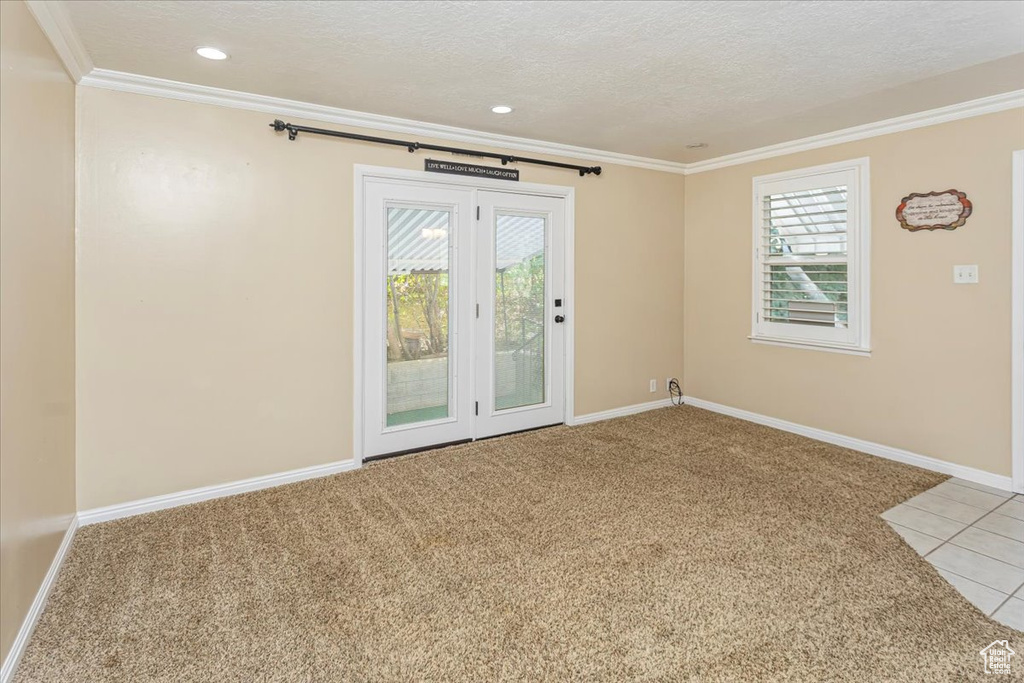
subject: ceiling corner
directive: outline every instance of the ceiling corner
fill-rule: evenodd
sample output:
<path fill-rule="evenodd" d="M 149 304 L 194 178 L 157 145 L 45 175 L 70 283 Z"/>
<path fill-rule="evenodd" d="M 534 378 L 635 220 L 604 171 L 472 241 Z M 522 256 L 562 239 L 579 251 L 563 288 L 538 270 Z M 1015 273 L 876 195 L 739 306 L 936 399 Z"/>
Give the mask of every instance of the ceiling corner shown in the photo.
<path fill-rule="evenodd" d="M 53 47 L 68 73 L 76 84 L 92 71 L 94 66 L 72 23 L 63 0 L 25 0 L 28 9 Z"/>

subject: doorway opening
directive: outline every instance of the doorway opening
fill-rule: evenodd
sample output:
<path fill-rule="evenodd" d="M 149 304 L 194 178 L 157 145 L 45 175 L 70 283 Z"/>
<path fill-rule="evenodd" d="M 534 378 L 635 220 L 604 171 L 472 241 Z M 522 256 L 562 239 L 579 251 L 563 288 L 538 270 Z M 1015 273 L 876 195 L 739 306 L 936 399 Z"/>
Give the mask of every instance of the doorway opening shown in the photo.
<path fill-rule="evenodd" d="M 355 455 L 362 460 L 553 425 L 566 421 L 571 403 L 572 351 L 571 280 L 572 188 L 522 184 L 466 178 L 438 179 L 422 172 L 356 167 L 356 332 Z"/>

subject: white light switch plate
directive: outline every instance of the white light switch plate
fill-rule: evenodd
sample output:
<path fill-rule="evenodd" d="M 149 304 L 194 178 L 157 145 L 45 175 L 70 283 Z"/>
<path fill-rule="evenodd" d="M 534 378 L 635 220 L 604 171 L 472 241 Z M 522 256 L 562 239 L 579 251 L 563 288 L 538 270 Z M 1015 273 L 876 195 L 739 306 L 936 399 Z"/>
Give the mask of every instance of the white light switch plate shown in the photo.
<path fill-rule="evenodd" d="M 978 265 L 953 265 L 953 282 L 956 284 L 974 284 L 978 283 Z"/>

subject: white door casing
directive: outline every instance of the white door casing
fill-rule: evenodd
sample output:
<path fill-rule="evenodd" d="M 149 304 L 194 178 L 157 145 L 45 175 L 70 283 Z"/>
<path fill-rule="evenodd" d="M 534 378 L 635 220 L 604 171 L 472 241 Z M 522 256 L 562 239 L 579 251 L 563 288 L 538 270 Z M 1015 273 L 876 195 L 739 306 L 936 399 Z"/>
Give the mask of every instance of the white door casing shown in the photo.
<path fill-rule="evenodd" d="M 1013 152 L 1012 191 L 1012 274 L 1011 319 L 1012 323 L 1011 346 L 1011 418 L 1012 486 L 1014 491 L 1024 494 L 1024 149 Z"/>

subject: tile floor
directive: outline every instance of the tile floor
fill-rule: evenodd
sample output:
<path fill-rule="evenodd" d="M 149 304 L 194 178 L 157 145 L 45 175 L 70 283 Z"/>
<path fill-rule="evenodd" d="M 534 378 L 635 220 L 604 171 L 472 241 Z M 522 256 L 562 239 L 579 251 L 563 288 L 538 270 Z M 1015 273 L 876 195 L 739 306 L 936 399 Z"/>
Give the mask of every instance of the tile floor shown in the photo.
<path fill-rule="evenodd" d="M 885 512 L 882 516 L 894 530 L 968 600 L 988 616 L 1015 629 L 1024 631 L 1024 496 L 953 478 Z"/>

